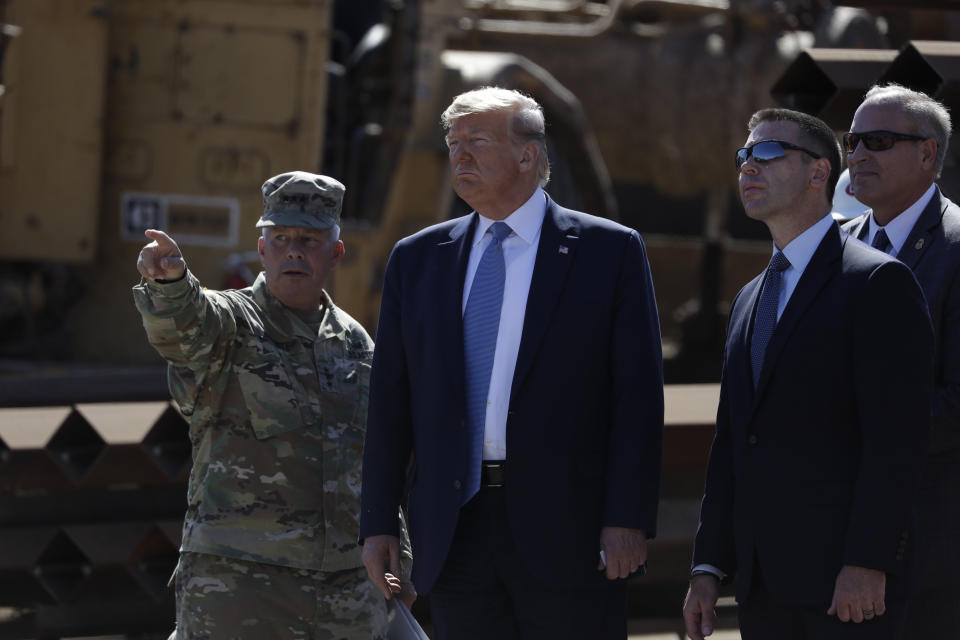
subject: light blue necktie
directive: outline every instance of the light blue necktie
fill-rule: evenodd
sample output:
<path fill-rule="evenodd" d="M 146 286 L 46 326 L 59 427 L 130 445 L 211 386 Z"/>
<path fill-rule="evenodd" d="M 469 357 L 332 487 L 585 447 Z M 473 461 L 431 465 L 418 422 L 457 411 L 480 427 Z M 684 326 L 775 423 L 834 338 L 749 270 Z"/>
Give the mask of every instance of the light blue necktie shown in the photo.
<path fill-rule="evenodd" d="M 758 386 L 760 375 L 764 360 L 766 348 L 771 338 L 777 323 L 777 315 L 782 276 L 782 272 L 791 266 L 789 260 L 778 250 L 770 261 L 756 311 L 751 341 L 751 359 L 754 387 Z"/>
<path fill-rule="evenodd" d="M 488 230 L 493 236 L 482 255 L 473 281 L 464 315 L 464 345 L 466 381 L 467 421 L 469 444 L 469 457 L 463 503 L 467 502 L 479 490 L 481 464 L 487 400 L 500 320 L 506 272 L 502 246 L 502 242 L 512 231 L 505 222 L 495 222 Z"/>

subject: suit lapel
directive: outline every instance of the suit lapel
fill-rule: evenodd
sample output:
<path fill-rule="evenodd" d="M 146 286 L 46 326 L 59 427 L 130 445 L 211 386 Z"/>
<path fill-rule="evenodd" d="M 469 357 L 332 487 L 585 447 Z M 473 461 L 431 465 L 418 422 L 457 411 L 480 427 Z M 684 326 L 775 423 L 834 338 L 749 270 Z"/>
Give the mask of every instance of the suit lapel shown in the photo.
<path fill-rule="evenodd" d="M 941 222 L 943 213 L 947 205 L 942 202 L 940 191 L 937 187 L 934 195 L 917 220 L 896 258 L 907 265 L 911 270 L 915 270 L 917 265 L 932 243 L 934 238 L 933 231 Z"/>
<path fill-rule="evenodd" d="M 547 195 L 547 208 L 542 228 L 526 307 L 521 339 L 512 386 L 512 393 L 518 389 L 529 372 L 545 331 L 551 320 L 555 306 L 563 290 L 566 277 L 575 255 L 579 239 L 579 226 L 574 218 L 563 211 Z"/>
<path fill-rule="evenodd" d="M 755 396 L 754 410 L 776 366 L 779 358 L 796 326 L 808 307 L 812 304 L 821 290 L 837 272 L 842 253 L 842 242 L 838 227 L 835 222 L 828 230 L 804 271 L 791 296 L 768 344 L 760 377 Z"/>
<path fill-rule="evenodd" d="M 870 215 L 861 215 L 856 224 L 850 231 L 850 235 L 862 241 L 866 242 L 866 237 L 868 230 L 868 225 L 867 223 L 870 218 Z"/>
<path fill-rule="evenodd" d="M 465 276 L 474 232 L 478 217 L 475 213 L 465 217 L 451 229 L 448 240 L 438 243 L 438 276 L 437 298 L 442 304 L 438 329 L 439 335 L 439 344 L 450 345 L 443 351 L 447 371 L 455 393 L 462 397 L 465 397 L 465 368 L 463 346 L 462 300 Z"/>
<path fill-rule="evenodd" d="M 735 307 L 729 330 L 731 338 L 728 342 L 726 360 L 727 388 L 733 390 L 742 390 L 745 392 L 738 401 L 730 403 L 732 407 L 740 413 L 751 407 L 754 394 L 750 354 L 750 343 L 755 312 L 764 279 L 765 271 L 745 286 Z"/>

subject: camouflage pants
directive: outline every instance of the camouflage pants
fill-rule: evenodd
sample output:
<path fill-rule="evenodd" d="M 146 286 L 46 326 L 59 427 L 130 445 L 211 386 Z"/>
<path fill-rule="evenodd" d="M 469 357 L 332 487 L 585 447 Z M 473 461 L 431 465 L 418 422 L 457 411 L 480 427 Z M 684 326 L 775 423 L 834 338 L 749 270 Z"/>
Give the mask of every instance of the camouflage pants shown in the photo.
<path fill-rule="evenodd" d="M 182 552 L 176 574 L 177 628 L 168 640 L 286 639 L 305 640 L 360 640 L 383 639 L 387 624 L 387 608 L 382 593 L 370 583 L 363 568 L 327 573 L 259 563 L 206 554 Z"/>

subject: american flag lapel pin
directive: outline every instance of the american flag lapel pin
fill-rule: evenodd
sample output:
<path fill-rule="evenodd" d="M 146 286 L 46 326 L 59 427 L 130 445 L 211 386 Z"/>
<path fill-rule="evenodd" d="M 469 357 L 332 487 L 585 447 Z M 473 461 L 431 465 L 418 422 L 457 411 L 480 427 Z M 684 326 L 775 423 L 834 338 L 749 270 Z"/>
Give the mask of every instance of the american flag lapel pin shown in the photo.
<path fill-rule="evenodd" d="M 568 247 L 564 245 L 560 245 L 559 248 L 559 253 L 564 255 L 568 254 Z"/>

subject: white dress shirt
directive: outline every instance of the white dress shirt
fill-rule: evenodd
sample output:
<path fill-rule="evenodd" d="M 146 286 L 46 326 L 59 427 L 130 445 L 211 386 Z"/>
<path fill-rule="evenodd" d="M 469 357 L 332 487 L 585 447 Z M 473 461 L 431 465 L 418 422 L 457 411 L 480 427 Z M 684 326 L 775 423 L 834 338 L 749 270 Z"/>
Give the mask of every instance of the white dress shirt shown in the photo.
<path fill-rule="evenodd" d="M 542 226 L 546 211 L 546 196 L 539 187 L 534 194 L 518 209 L 503 220 L 513 231 L 502 242 L 506 271 L 501 314 L 487 400 L 484 434 L 483 460 L 506 460 L 506 425 L 513 378 L 521 339 L 526 307 Z M 482 255 L 493 236 L 486 232 L 495 221 L 480 215 L 473 239 L 463 290 L 462 313 L 465 312 L 473 280 Z"/>
<path fill-rule="evenodd" d="M 782 251 L 785 256 L 791 264 L 782 274 L 782 285 L 779 293 L 777 317 L 778 322 L 806 267 L 809 263 L 830 227 L 834 224 L 834 218 L 828 213 L 816 223 L 807 229 L 791 241 Z M 778 251 L 775 243 L 772 251 Z"/>
<path fill-rule="evenodd" d="M 887 253 L 895 258 L 899 253 L 920 216 L 934 195 L 935 185 L 931 184 L 924 194 L 913 204 L 904 211 L 895 217 L 884 227 L 879 226 L 873 216 L 872 209 L 869 215 L 868 235 L 864 237 L 865 242 L 872 245 L 873 240 L 879 229 L 885 229 L 891 248 Z"/>

